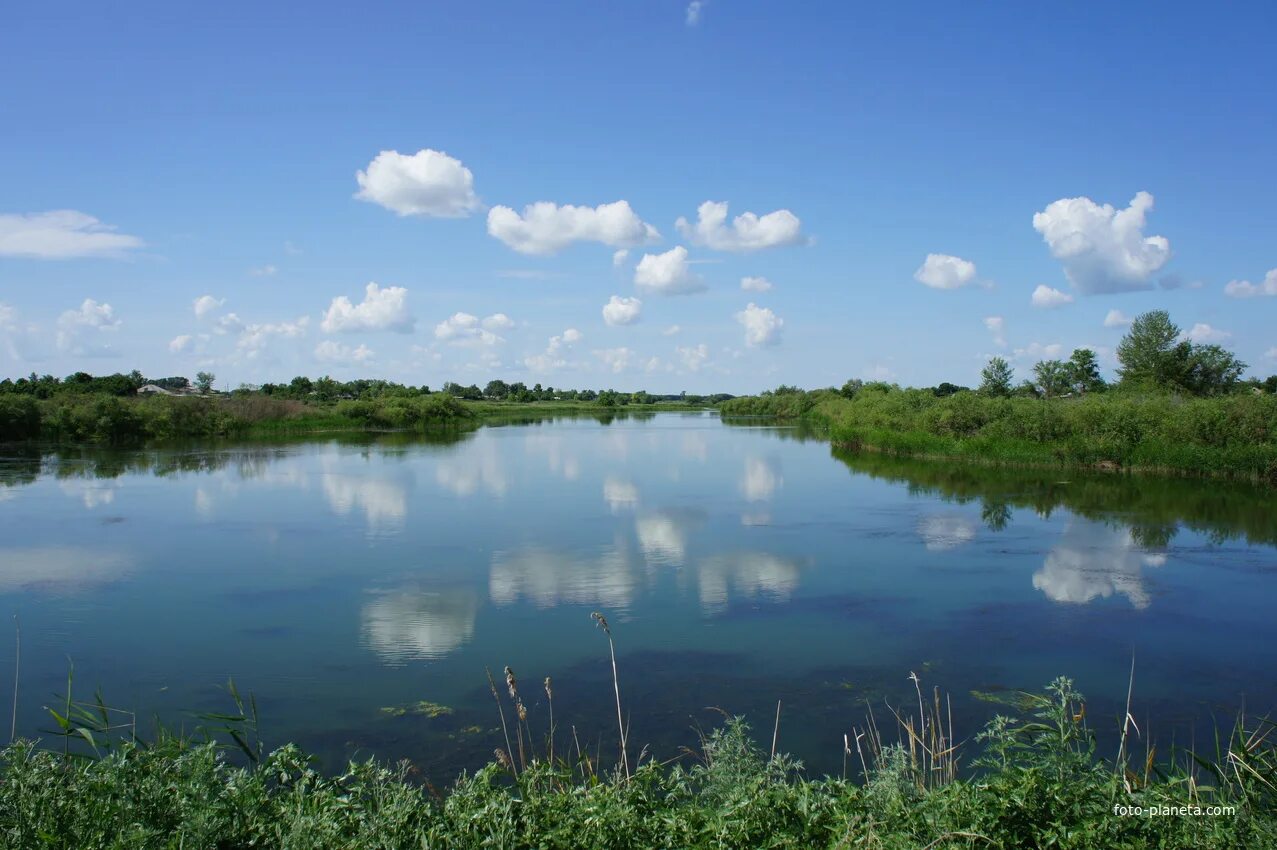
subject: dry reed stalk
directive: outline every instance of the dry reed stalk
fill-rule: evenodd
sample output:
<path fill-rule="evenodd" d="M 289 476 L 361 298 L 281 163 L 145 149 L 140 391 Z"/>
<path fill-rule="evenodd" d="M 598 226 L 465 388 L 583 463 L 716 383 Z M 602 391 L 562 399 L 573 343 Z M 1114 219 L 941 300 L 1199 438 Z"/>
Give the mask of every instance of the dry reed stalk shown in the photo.
<path fill-rule="evenodd" d="M 614 644 L 609 625 L 604 615 L 599 612 L 592 612 L 591 617 L 607 636 L 610 651 L 617 711 L 620 740 L 621 759 L 626 778 L 630 778 L 627 750 L 626 733 L 621 706 L 621 701 L 619 691 L 619 678 L 615 656 Z"/>
<path fill-rule="evenodd" d="M 771 750 L 771 758 L 774 759 L 776 754 L 777 743 L 781 708 L 781 701 L 778 700 Z"/>
<path fill-rule="evenodd" d="M 551 678 L 547 676 L 544 681 L 544 689 L 547 697 L 549 710 L 549 724 L 548 761 L 552 766 L 554 762 L 554 743 L 555 729 L 553 707 L 553 702 L 552 683 Z"/>
<path fill-rule="evenodd" d="M 526 760 L 523 737 L 523 728 L 527 721 L 527 712 L 517 690 L 517 681 L 510 666 L 507 665 L 504 669 L 507 687 L 516 712 L 516 734 L 519 752 L 520 768 L 526 769 Z"/>
<path fill-rule="evenodd" d="M 490 669 L 485 667 L 492 694 L 498 707 L 503 733 L 506 743 L 506 752 L 508 753 L 511 749 L 507 726 L 495 681 L 491 673 Z M 514 771 L 517 777 L 517 771 Z"/>

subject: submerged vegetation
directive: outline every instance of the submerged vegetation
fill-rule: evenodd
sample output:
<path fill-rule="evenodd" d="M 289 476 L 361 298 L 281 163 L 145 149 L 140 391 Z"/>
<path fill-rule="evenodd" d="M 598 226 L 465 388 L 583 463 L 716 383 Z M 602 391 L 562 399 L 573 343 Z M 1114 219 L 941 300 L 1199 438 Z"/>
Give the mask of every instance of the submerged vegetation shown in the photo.
<path fill-rule="evenodd" d="M 1142 737 L 1127 708 L 1117 755 L 1109 762 L 1098 756 L 1084 700 L 1068 679 L 1057 679 L 1041 694 L 1017 693 L 1001 699 L 1011 710 L 994 718 L 975 739 L 957 740 L 946 699 L 925 692 L 914 675 L 918 711 L 887 706 L 881 726 L 870 708 L 864 724 L 839 740 L 844 775 L 814 779 L 788 756 L 756 744 L 743 718 L 729 718 L 679 758 L 661 764 L 643 749 L 630 762 L 623 724 L 616 764 L 607 769 L 581 747 L 574 727 L 554 721 L 552 684 L 546 679 L 547 716 L 533 715 L 521 698 L 513 671 L 505 669 L 508 699 L 491 683 L 502 721 L 494 760 L 444 792 L 416 781 L 412 765 L 353 762 L 337 775 L 322 774 L 294 744 L 267 753 L 257 737 L 257 713 L 231 688 L 235 712 L 204 716 L 219 728 L 181 737 L 161 730 L 150 742 L 137 738 L 129 714 L 67 698 L 50 712 L 64 743 L 52 748 L 21 739 L 0 751 L 0 834 L 6 847 L 340 848 L 579 847 L 833 847 L 930 848 L 1257 847 L 1277 844 L 1277 756 L 1268 722 L 1240 720 L 1232 735 L 1209 752 L 1171 751 L 1163 758 Z M 618 712 L 622 698 L 614 668 Z"/>
<path fill-rule="evenodd" d="M 1078 466 L 1227 476 L 1277 482 L 1277 380 L 1241 382 L 1242 364 L 1217 346 L 1200 346 L 1184 341 L 1164 313 L 1158 311 L 1139 317 L 1117 351 L 1123 365 L 1120 381 L 1111 387 L 1099 377 L 1092 351 L 1077 350 L 1069 361 L 1045 361 L 1034 368 L 1035 379 L 1015 388 L 1012 369 L 1002 358 L 992 358 L 976 391 L 944 384 L 934 389 L 904 389 L 890 383 L 849 381 L 839 390 L 802 391 L 788 386 L 759 396 L 733 399 L 719 406 L 724 416 L 762 416 L 807 420 L 823 429 L 836 446 L 854 450 L 867 449 L 905 456 L 954 458 L 1005 464 Z"/>

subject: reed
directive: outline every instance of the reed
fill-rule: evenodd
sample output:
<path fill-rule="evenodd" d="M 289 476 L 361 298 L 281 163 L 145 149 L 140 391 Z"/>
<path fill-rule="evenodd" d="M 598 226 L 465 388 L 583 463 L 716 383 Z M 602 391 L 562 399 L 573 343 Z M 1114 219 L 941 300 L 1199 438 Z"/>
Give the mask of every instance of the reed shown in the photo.
<path fill-rule="evenodd" d="M 610 627 L 604 615 L 597 611 L 590 614 L 597 627 L 603 630 L 607 638 L 610 652 L 617 713 L 617 718 L 620 741 L 621 762 L 627 779 L 631 776 L 628 760 L 626 730 L 623 719 L 619 689 L 619 678 L 615 653 L 615 648 Z"/>

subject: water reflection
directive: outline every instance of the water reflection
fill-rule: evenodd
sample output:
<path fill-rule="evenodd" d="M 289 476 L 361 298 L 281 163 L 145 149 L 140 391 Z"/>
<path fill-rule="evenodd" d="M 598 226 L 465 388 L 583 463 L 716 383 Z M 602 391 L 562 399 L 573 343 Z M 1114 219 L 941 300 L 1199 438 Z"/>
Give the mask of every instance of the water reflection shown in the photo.
<path fill-rule="evenodd" d="M 923 517 L 918 521 L 917 530 L 927 550 L 937 552 L 947 551 L 975 541 L 977 530 L 975 522 L 965 516 L 957 514 L 938 514 Z"/>
<path fill-rule="evenodd" d="M 494 604 L 504 606 L 525 599 L 544 609 L 563 603 L 600 606 L 624 610 L 634 601 L 639 582 L 624 546 L 610 546 L 602 550 L 596 558 L 591 559 L 565 552 L 533 547 L 513 552 L 499 552 L 493 557 L 489 578 L 489 594 Z"/>
<path fill-rule="evenodd" d="M 455 650 L 472 639 L 479 605 L 478 595 L 470 588 L 425 589 L 417 587 L 402 587 L 397 589 L 370 591 L 371 598 L 362 608 L 363 635 L 366 644 L 388 664 L 401 664 L 411 660 L 436 660 Z"/>
<path fill-rule="evenodd" d="M 745 468 L 739 483 L 739 489 L 746 500 L 753 502 L 770 500 L 777 488 L 784 483 L 778 460 L 753 456 L 745 459 Z"/>
<path fill-rule="evenodd" d="M 636 518 L 635 529 L 640 549 L 650 566 L 683 566 L 686 560 L 688 537 L 693 531 L 704 523 L 706 516 L 704 512 L 696 509 L 662 509 Z"/>
<path fill-rule="evenodd" d="M 699 562 L 696 576 L 699 598 L 704 614 L 714 614 L 725 610 L 732 596 L 741 599 L 763 598 L 775 602 L 787 601 L 797 586 L 799 578 L 799 563 L 795 560 L 764 552 L 739 552 L 712 556 Z"/>
<path fill-rule="evenodd" d="M 77 592 L 116 582 L 126 577 L 133 566 L 133 559 L 124 553 L 105 551 L 97 547 L 68 546 L 39 547 L 0 549 L 0 593 L 19 591 L 34 591 L 58 593 Z"/>
<path fill-rule="evenodd" d="M 1125 596 L 1135 609 L 1146 609 L 1151 602 L 1142 578 L 1144 567 L 1159 567 L 1166 563 L 1165 553 L 1145 551 L 1137 542 L 1131 531 L 1076 517 L 1070 520 L 1060 540 L 1047 556 L 1043 567 L 1033 575 L 1033 586 L 1055 602 L 1082 604 L 1117 594 Z"/>
<path fill-rule="evenodd" d="M 608 475 L 605 479 L 603 485 L 603 498 L 614 514 L 627 510 L 632 510 L 637 506 L 639 499 L 638 488 L 631 482 L 612 475 Z"/>

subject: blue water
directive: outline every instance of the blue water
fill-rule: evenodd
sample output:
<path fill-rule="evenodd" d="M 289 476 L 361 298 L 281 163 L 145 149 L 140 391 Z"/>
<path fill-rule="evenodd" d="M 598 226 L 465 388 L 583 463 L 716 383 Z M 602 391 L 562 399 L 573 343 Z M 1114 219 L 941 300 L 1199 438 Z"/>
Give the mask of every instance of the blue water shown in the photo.
<path fill-rule="evenodd" d="M 1157 741 L 1187 743 L 1239 709 L 1277 708 L 1277 499 L 1260 488 L 1189 481 L 993 470 L 839 454 L 790 427 L 732 427 L 707 414 L 662 414 L 642 419 L 559 419 L 431 437 L 357 435 L 301 442 L 136 451 L 0 451 L 0 714 L 6 719 L 20 622 L 19 734 L 37 735 L 53 726 L 44 710 L 65 692 L 69 663 L 80 698 L 96 689 L 144 732 L 154 720 L 192 731 L 203 712 L 228 709 L 227 680 L 257 697 L 265 745 L 297 741 L 332 767 L 355 755 L 406 758 L 437 782 L 487 761 L 504 740 L 484 669 L 516 671 L 536 734 L 548 725 L 542 679 L 553 676 L 556 719 L 562 734 L 574 724 L 583 748 L 614 754 L 615 708 L 606 638 L 588 619 L 598 609 L 612 622 L 631 741 L 668 755 L 722 718 L 710 706 L 751 717 L 769 740 L 778 700 L 783 704 L 779 743 L 818 772 L 838 770 L 844 734 L 873 707 L 916 701 L 910 673 L 951 696 L 958 736 L 970 737 L 996 708 L 969 693 L 1040 688 L 1057 675 L 1069 674 L 1092 700 L 1089 715 L 1104 741 L 1124 706 L 1132 655 L 1136 663 L 1134 714 Z M 435 718 L 385 711 L 421 700 L 454 710 Z"/>

